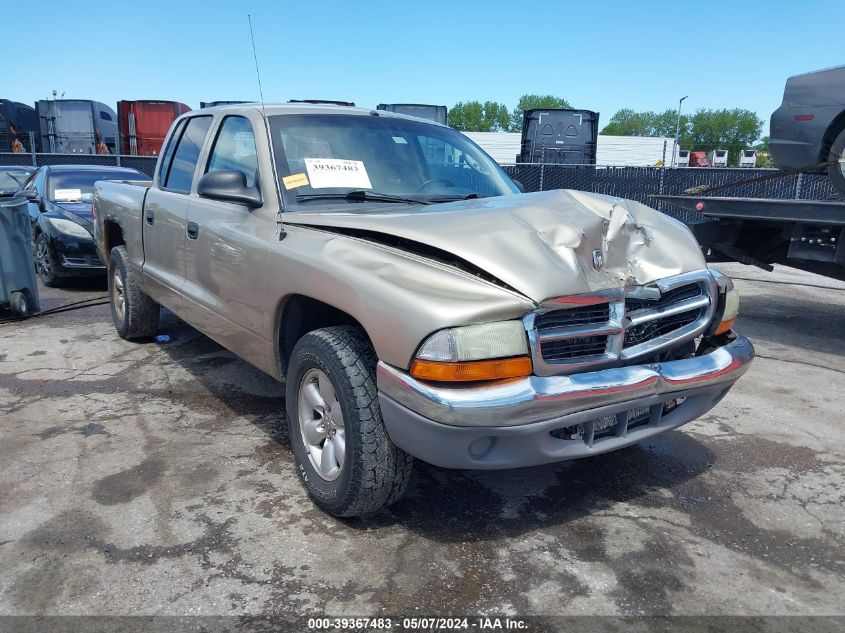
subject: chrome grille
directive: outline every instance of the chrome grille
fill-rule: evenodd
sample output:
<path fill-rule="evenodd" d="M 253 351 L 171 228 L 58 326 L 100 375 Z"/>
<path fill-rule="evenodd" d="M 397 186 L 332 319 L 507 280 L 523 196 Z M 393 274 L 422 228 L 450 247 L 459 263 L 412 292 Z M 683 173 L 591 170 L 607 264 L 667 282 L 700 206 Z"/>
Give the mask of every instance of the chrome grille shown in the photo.
<path fill-rule="evenodd" d="M 587 356 L 599 355 L 604 354 L 607 346 L 607 335 L 598 336 L 580 337 L 570 339 L 551 341 L 541 343 L 542 353 L 543 358 L 548 362 L 553 362 L 566 359 L 572 359 Z"/>
<path fill-rule="evenodd" d="M 564 310 L 551 311 L 538 315 L 534 325 L 540 333 L 546 332 L 557 328 L 578 325 L 606 322 L 609 318 L 609 306 L 606 304 L 598 304 Z"/>
<path fill-rule="evenodd" d="M 689 311 L 641 323 L 627 328 L 624 335 L 623 349 L 628 349 L 672 332 L 689 325 L 701 317 L 701 309 Z"/>
<path fill-rule="evenodd" d="M 546 302 L 524 319 L 530 342 L 535 373 L 542 375 L 564 374 L 612 364 L 661 351 L 697 336 L 705 330 L 715 311 L 716 284 L 708 270 L 702 270 L 660 280 L 650 285 L 572 297 L 564 297 Z"/>
<path fill-rule="evenodd" d="M 626 312 L 631 312 L 643 309 L 647 309 L 662 308 L 682 300 L 693 298 L 701 295 L 701 285 L 698 283 L 691 283 L 669 290 L 668 292 L 661 294 L 660 298 L 653 300 L 633 298 L 626 298 L 625 302 L 626 306 Z"/>

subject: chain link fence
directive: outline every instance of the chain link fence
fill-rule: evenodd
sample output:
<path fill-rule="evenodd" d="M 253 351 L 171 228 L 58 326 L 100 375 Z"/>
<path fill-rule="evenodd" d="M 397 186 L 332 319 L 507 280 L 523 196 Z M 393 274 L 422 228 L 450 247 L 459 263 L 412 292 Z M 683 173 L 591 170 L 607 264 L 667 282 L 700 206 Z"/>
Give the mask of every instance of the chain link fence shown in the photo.
<path fill-rule="evenodd" d="M 91 154 L 15 153 L 0 153 L 0 165 L 17 165 L 37 167 L 48 165 L 87 165 L 116 166 L 136 169 L 150 177 L 154 174 L 157 156 L 140 156 L 107 154 L 103 155 Z"/>
<path fill-rule="evenodd" d="M 653 200 L 652 195 L 684 195 L 685 190 L 698 186 L 718 187 L 745 180 L 777 173 L 775 169 L 753 168 L 705 168 L 623 167 L 584 165 L 518 164 L 502 166 L 510 177 L 521 182 L 526 191 L 541 191 L 557 189 L 573 189 L 635 200 L 653 207 L 688 224 L 711 221 L 698 213 Z M 840 199 L 827 175 L 819 173 L 799 173 L 768 180 L 742 184 L 703 195 L 777 199 Z"/>
<path fill-rule="evenodd" d="M 709 220 L 700 214 L 652 200 L 652 195 L 684 195 L 685 190 L 699 186 L 717 187 L 744 180 L 776 173 L 775 169 L 630 167 L 582 165 L 532 164 L 503 165 L 508 175 L 522 184 L 526 192 L 560 189 L 574 189 L 635 200 L 653 207 L 688 224 L 700 223 Z M 800 173 L 758 182 L 741 184 L 731 188 L 701 195 L 762 198 L 820 200 L 839 198 L 827 175 L 819 173 Z M 152 178 L 158 157 L 150 156 L 30 153 L 0 153 L 0 165 L 18 165 L 38 167 L 44 165 L 73 164 L 88 164 L 134 168 Z"/>

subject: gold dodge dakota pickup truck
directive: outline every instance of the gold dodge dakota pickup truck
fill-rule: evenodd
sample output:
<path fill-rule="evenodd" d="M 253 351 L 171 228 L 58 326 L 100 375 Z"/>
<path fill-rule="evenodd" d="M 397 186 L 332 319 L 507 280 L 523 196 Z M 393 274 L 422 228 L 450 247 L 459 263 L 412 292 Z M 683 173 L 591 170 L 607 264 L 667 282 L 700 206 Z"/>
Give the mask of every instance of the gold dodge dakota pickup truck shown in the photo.
<path fill-rule="evenodd" d="M 686 226 L 640 203 L 572 190 L 527 193 L 469 139 L 444 125 L 387 112 L 348 107 L 293 104 L 280 106 L 226 106 L 189 112 L 173 122 L 151 182 L 99 182 L 94 192 L 95 237 L 108 273 L 112 317 L 120 337 L 146 340 L 155 333 L 161 305 L 242 358 L 286 383 L 286 415 L 297 472 L 316 505 L 337 516 L 360 516 L 398 500 L 407 488 L 414 457 L 446 468 L 505 469 L 585 457 L 628 446 L 691 421 L 713 408 L 748 368 L 755 354 L 751 343 L 733 330 L 739 299 L 730 279 L 709 268 Z"/>

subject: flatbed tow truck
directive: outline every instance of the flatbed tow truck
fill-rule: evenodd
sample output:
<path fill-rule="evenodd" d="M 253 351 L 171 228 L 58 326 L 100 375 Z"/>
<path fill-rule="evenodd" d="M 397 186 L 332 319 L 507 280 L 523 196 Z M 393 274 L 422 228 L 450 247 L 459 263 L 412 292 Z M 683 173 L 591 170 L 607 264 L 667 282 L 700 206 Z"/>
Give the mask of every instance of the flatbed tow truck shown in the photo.
<path fill-rule="evenodd" d="M 736 261 L 772 271 L 772 264 L 778 263 L 845 281 L 845 154 L 845 65 L 793 76 L 786 81 L 782 105 L 771 115 L 769 149 L 773 162 L 781 171 L 760 177 L 713 187 L 695 187 L 680 195 L 656 195 L 654 200 L 701 213 L 701 221 L 688 223 L 710 261 Z M 712 196 L 715 191 L 801 173 L 821 173 L 826 172 L 838 196 L 825 199 L 768 199 Z"/>
<path fill-rule="evenodd" d="M 729 197 L 656 195 L 653 199 L 679 207 L 699 212 L 711 221 L 691 224 L 690 228 L 701 245 L 709 261 L 734 261 L 772 271 L 772 264 L 782 264 L 840 280 L 845 280 L 845 200 L 766 199 Z"/>

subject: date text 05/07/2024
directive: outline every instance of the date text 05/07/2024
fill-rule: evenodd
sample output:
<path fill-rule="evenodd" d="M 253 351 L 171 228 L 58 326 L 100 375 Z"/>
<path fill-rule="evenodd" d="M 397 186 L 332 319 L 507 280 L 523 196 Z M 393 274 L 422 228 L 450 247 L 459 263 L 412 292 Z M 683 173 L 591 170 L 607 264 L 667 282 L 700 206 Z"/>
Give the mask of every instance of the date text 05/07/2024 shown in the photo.
<path fill-rule="evenodd" d="M 452 618 L 438 617 L 382 617 L 366 618 L 362 617 L 342 618 L 309 618 L 308 623 L 309 630 L 321 631 L 370 630 L 438 631 L 443 630 L 512 630 L 529 632 L 528 622 L 523 619 L 508 617 L 477 616 Z"/>

